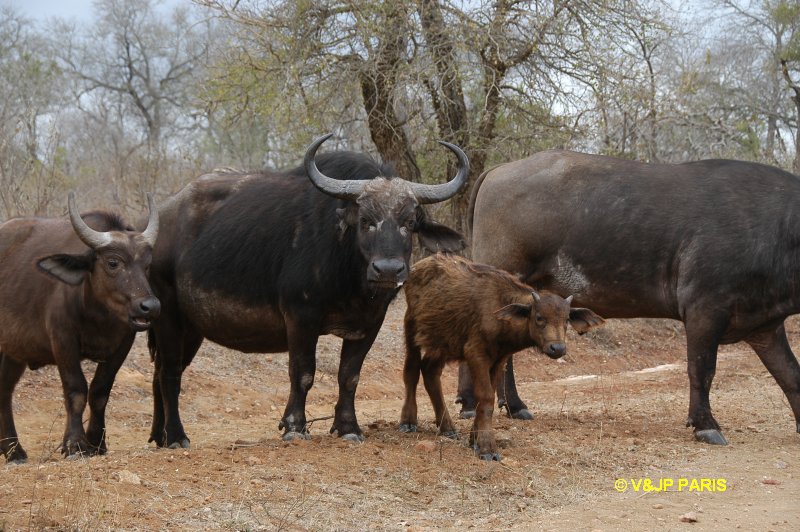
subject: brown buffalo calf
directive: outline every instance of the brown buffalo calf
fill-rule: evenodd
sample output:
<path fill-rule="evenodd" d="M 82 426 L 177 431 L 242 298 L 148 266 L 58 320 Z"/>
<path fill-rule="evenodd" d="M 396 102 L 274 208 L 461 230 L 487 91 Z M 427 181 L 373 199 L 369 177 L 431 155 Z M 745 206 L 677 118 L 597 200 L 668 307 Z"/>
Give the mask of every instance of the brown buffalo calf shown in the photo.
<path fill-rule="evenodd" d="M 571 297 L 564 299 L 555 294 L 546 292 L 538 293 L 508 273 L 490 266 L 472 263 L 458 256 L 434 255 L 415 264 L 405 290 L 408 307 L 405 316 L 406 355 L 404 373 L 406 395 L 401 415 L 400 431 L 415 433 L 417 420 L 416 389 L 421 371 L 425 387 L 431 399 L 440 433 L 449 437 L 458 437 L 445 404 L 441 386 L 441 373 L 446 362 L 466 360 L 473 379 L 477 404 L 477 412 L 469 441 L 483 460 L 500 460 L 491 426 L 495 391 L 507 359 L 512 354 L 525 348 L 535 346 L 552 358 L 559 358 L 566 354 L 566 327 L 569 322 L 580 334 L 603 323 L 603 319 L 590 310 L 570 307 Z"/>

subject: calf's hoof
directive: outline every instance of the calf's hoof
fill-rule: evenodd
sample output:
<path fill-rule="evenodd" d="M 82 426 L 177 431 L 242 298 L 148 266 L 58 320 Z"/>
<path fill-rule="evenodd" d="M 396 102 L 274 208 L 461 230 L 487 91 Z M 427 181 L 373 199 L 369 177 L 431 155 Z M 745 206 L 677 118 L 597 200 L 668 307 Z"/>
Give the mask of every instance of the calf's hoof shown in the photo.
<path fill-rule="evenodd" d="M 527 420 L 534 420 L 534 414 L 530 411 L 526 407 L 515 412 L 509 412 L 509 417 L 514 419 Z"/>
<path fill-rule="evenodd" d="M 417 424 L 404 423 L 399 425 L 399 431 L 403 433 L 416 433 L 417 431 Z"/>
<path fill-rule="evenodd" d="M 183 438 L 179 440 L 171 443 L 168 447 L 170 449 L 178 449 L 182 448 L 185 449 L 189 449 L 190 447 L 190 443 L 188 438 Z"/>
<path fill-rule="evenodd" d="M 496 452 L 481 452 L 475 445 L 474 449 L 476 453 L 481 460 L 488 461 L 495 461 L 500 462 L 502 458 L 500 454 Z"/>
<path fill-rule="evenodd" d="M 288 431 L 282 435 L 282 441 L 292 441 L 296 439 L 301 440 L 310 440 L 311 438 L 310 434 L 302 432 L 294 431 Z"/>
<path fill-rule="evenodd" d="M 458 416 L 462 419 L 473 419 L 476 415 L 476 411 L 474 410 L 461 410 Z"/>
<path fill-rule="evenodd" d="M 456 440 L 459 439 L 459 435 L 457 431 L 455 430 L 447 430 L 449 431 L 444 431 L 440 433 L 441 435 L 450 439 Z"/>
<path fill-rule="evenodd" d="M 694 434 L 696 440 L 701 442 L 710 444 L 715 445 L 727 445 L 728 443 L 726 439 L 719 430 L 715 429 L 696 430 Z"/>
<path fill-rule="evenodd" d="M 351 442 L 356 443 L 361 443 L 365 441 L 365 437 L 361 434 L 353 433 L 347 433 L 349 434 L 344 434 L 341 438 L 343 439 L 342 440 Z"/>

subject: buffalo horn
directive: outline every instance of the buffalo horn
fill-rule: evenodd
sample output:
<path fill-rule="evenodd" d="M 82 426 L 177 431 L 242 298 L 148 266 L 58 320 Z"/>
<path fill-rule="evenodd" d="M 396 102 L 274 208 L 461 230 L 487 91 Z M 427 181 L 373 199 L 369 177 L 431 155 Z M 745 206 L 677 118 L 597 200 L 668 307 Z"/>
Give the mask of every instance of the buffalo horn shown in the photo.
<path fill-rule="evenodd" d="M 154 246 L 157 238 L 159 227 L 159 219 L 158 210 L 153 198 L 152 193 L 147 193 L 147 197 L 149 210 L 149 217 L 147 226 L 142 235 L 146 242 L 152 247 Z"/>
<path fill-rule="evenodd" d="M 97 231 L 89 227 L 82 219 L 76 207 L 75 202 L 74 192 L 69 192 L 68 199 L 68 210 L 70 219 L 73 227 L 76 233 L 83 242 L 92 249 L 97 249 L 112 242 L 112 238 L 109 232 L 105 232 Z"/>
<path fill-rule="evenodd" d="M 455 177 L 447 183 L 433 185 L 417 183 L 411 183 L 412 189 L 419 204 L 427 204 L 440 202 L 452 197 L 460 191 L 466 184 L 470 166 L 466 154 L 456 145 L 443 141 L 437 141 L 452 151 L 458 159 L 459 167 Z"/>
<path fill-rule="evenodd" d="M 321 191 L 331 196 L 348 200 L 354 200 L 358 198 L 363 191 L 365 186 L 368 181 L 358 180 L 339 180 L 331 178 L 321 173 L 317 167 L 314 159 L 316 152 L 320 145 L 334 134 L 330 133 L 315 139 L 307 149 L 304 159 L 304 164 L 307 174 L 314 185 Z"/>

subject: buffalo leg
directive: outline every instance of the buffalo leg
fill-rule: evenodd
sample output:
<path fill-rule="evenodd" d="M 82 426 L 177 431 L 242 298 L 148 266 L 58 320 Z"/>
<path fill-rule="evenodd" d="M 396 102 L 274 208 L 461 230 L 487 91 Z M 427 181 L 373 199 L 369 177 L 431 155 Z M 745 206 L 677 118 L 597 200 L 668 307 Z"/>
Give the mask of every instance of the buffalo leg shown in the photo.
<path fill-rule="evenodd" d="M 27 459 L 27 454 L 19 442 L 13 418 L 12 400 L 15 387 L 25 370 L 25 365 L 0 353 L 0 450 L 9 462 L 24 463 Z"/>
<path fill-rule="evenodd" d="M 88 402 L 90 411 L 90 415 L 86 433 L 91 453 L 103 455 L 107 452 L 105 433 L 105 411 L 114 381 L 119 370 L 129 351 L 135 335 L 131 335 L 108 360 L 98 363 L 95 373 L 89 388 Z"/>
<path fill-rule="evenodd" d="M 436 423 L 439 433 L 449 438 L 456 438 L 459 436 L 447 409 L 441 384 L 441 376 L 445 363 L 445 357 L 438 353 L 428 353 L 429 356 L 423 358 L 421 368 L 424 385 L 431 401 L 434 410 Z"/>
<path fill-rule="evenodd" d="M 770 373 L 778 383 L 788 400 L 795 417 L 797 432 L 800 432 L 800 366 L 789 345 L 783 323 L 774 330 L 754 335 L 746 340 L 754 350 Z"/>
<path fill-rule="evenodd" d="M 476 415 L 470 437 L 470 442 L 476 450 L 482 460 L 500 460 L 500 456 L 497 450 L 492 428 L 492 420 L 495 391 L 492 385 L 489 364 L 482 354 L 477 356 L 467 346 L 465 353 L 474 384 L 474 391 L 476 399 Z"/>
<path fill-rule="evenodd" d="M 519 396 L 516 386 L 513 365 L 513 356 L 509 356 L 505 368 L 501 373 L 503 377 L 497 388 L 498 407 L 501 408 L 505 407 L 509 417 L 517 419 L 528 420 L 532 420 L 534 416 L 530 411 L 527 406 Z"/>
<path fill-rule="evenodd" d="M 455 402 L 462 405 L 459 415 L 462 419 L 470 419 L 475 417 L 475 398 L 473 382 L 468 365 L 464 360 L 459 364 L 457 396 Z"/>
<path fill-rule="evenodd" d="M 712 444 L 726 445 L 727 441 L 722 434 L 719 425 L 712 415 L 709 399 L 709 394 L 713 379 L 715 375 L 719 337 L 725 326 L 721 321 L 716 323 L 701 319 L 696 320 L 686 319 L 688 370 L 690 389 L 690 396 L 689 413 L 686 425 L 694 428 L 695 438 L 699 441 Z"/>
<path fill-rule="evenodd" d="M 286 318 L 289 353 L 289 366 L 290 392 L 286 408 L 278 429 L 284 429 L 283 439 L 288 441 L 297 438 L 309 439 L 309 433 L 306 421 L 305 410 L 307 395 L 314 382 L 316 367 L 316 349 L 318 338 L 318 333 L 303 326 L 303 319 L 295 318 Z"/>
<path fill-rule="evenodd" d="M 340 362 L 338 374 L 339 396 L 335 409 L 334 423 L 331 428 L 331 433 L 338 433 L 343 439 L 351 441 L 364 441 L 364 436 L 358 424 L 355 409 L 355 396 L 362 366 L 367 354 L 379 332 L 381 323 L 379 323 L 360 340 L 344 340 L 342 345 Z"/>
<path fill-rule="evenodd" d="M 83 425 L 82 417 L 87 403 L 88 385 L 81 369 L 80 361 L 77 356 L 66 360 L 62 359 L 58 363 L 58 368 L 62 383 L 67 418 L 65 431 L 62 446 L 62 453 L 66 456 L 87 454 L 91 451 Z"/>
<path fill-rule="evenodd" d="M 415 334 L 415 326 L 414 321 L 410 319 L 406 319 L 404 325 L 406 352 L 404 364 L 403 375 L 405 390 L 405 397 L 401 412 L 399 431 L 404 432 L 416 432 L 418 412 L 416 397 L 416 392 L 419 381 L 421 368 L 421 350 L 414 340 Z"/>
<path fill-rule="evenodd" d="M 153 380 L 154 411 L 153 420 L 149 441 L 155 442 L 158 447 L 181 448 L 189 448 L 190 442 L 180 418 L 179 407 L 179 398 L 181 387 L 182 373 L 194 357 L 202 342 L 202 337 L 184 330 L 176 326 L 169 326 L 162 321 L 161 326 L 150 338 L 155 368 Z"/>

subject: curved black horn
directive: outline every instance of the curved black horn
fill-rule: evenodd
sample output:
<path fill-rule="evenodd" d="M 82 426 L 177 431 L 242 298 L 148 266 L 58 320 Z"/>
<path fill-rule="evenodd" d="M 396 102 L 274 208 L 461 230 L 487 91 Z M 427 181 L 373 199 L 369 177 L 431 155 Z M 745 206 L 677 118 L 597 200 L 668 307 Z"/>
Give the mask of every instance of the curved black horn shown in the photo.
<path fill-rule="evenodd" d="M 411 183 L 412 189 L 417 199 L 420 204 L 427 204 L 440 202 L 450 198 L 456 194 L 466 185 L 469 172 L 469 161 L 465 153 L 456 145 L 443 141 L 437 141 L 452 151 L 458 159 L 459 167 L 456 175 L 453 179 L 446 183 L 434 185 L 430 185 L 418 183 Z"/>
<path fill-rule="evenodd" d="M 304 159 L 304 166 L 309 178 L 318 189 L 324 193 L 342 199 L 355 200 L 360 196 L 363 191 L 365 186 L 368 181 L 358 180 L 337 180 L 324 175 L 318 169 L 315 163 L 315 154 L 320 145 L 334 134 L 330 133 L 316 139 L 309 146 L 306 151 Z"/>
<path fill-rule="evenodd" d="M 75 194 L 71 191 L 68 195 L 68 210 L 71 223 L 76 233 L 83 242 L 92 249 L 97 249 L 112 242 L 112 238 L 109 232 L 105 232 L 97 231 L 89 227 L 82 219 L 75 205 Z"/>
<path fill-rule="evenodd" d="M 153 197 L 152 193 L 147 193 L 147 197 L 149 210 L 149 217 L 147 226 L 142 235 L 146 242 L 152 247 L 154 246 L 157 238 L 159 227 L 159 219 L 158 210 Z"/>

